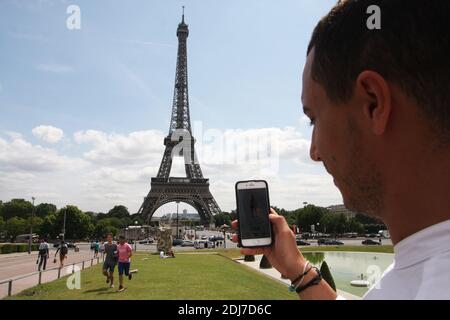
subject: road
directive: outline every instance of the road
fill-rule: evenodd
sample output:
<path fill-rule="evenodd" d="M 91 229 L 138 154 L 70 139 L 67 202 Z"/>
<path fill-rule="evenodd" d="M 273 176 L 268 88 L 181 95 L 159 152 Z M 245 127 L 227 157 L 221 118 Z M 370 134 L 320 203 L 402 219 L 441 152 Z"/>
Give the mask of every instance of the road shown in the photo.
<path fill-rule="evenodd" d="M 38 265 L 36 264 L 37 256 L 37 252 L 32 252 L 31 254 L 25 253 L 8 254 L 0 255 L 0 283 L 1 281 L 32 273 L 38 271 Z M 79 244 L 80 251 L 75 253 L 73 249 L 69 249 L 65 265 L 70 266 L 67 270 L 71 273 L 72 264 L 85 260 L 89 260 L 93 258 L 93 254 L 90 250 L 90 244 Z M 13 294 L 35 285 L 38 283 L 38 275 L 34 275 L 20 280 L 14 281 L 13 286 Z M 42 274 L 41 282 L 48 282 L 56 279 L 58 274 L 58 270 L 53 270 L 43 273 Z M 59 260 L 57 256 L 57 264 L 53 263 L 53 259 L 56 250 L 52 248 L 50 251 L 50 258 L 47 262 L 47 269 L 56 268 L 59 264 Z M 0 298 L 4 297 L 7 294 L 8 284 L 0 284 Z M 66 268 L 61 272 L 61 276 L 66 275 Z M 85 263 L 85 267 L 90 267 L 90 261 Z M 76 266 L 82 267 L 81 263 Z M 97 263 L 93 260 L 93 264 Z"/>

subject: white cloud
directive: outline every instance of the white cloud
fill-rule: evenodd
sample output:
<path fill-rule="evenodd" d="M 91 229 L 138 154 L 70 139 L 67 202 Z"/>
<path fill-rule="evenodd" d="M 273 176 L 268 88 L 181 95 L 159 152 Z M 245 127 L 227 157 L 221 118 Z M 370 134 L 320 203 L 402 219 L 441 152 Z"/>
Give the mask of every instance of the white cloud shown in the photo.
<path fill-rule="evenodd" d="M 56 143 L 60 141 L 63 138 L 64 134 L 62 129 L 47 125 L 41 125 L 37 127 L 35 127 L 32 131 L 33 135 L 37 138 L 48 143 Z"/>
<path fill-rule="evenodd" d="M 35 67 L 37 70 L 46 72 L 57 73 L 64 73 L 71 72 L 74 70 L 73 67 L 66 65 L 50 63 L 46 64 L 37 64 Z"/>
<path fill-rule="evenodd" d="M 0 138 L 0 199 L 5 200 L 25 194 L 39 196 L 40 201 L 49 201 L 61 206 L 71 203 L 77 205 L 83 210 L 88 210 L 105 212 L 117 204 L 123 204 L 129 208 L 130 212 L 136 212 L 150 188 L 150 179 L 156 176 L 164 150 L 163 140 L 166 135 L 161 131 L 152 130 L 132 132 L 127 134 L 108 133 L 96 130 L 77 131 L 73 136 L 73 140 L 78 144 L 75 149 L 85 151 L 78 157 L 71 157 L 63 155 L 52 149 L 30 144 L 17 132 L 7 132 L 9 140 Z M 314 164 L 309 158 L 309 142 L 298 129 L 292 127 L 278 128 L 212 130 L 194 134 L 197 141 L 196 148 L 204 176 L 209 179 L 212 192 L 222 210 L 228 211 L 235 208 L 234 185 L 236 181 L 255 178 L 264 179 L 269 182 L 270 196 L 272 205 L 292 209 L 300 207 L 302 202 L 306 201 L 320 205 L 328 205 L 342 202 L 340 195 L 326 171 L 318 164 Z M 256 151 L 264 155 L 267 140 L 275 151 L 276 159 L 260 157 L 253 159 L 240 156 Z M 181 172 L 183 168 L 181 164 L 179 172 L 173 167 L 172 176 Z M 274 162 L 278 167 L 270 167 Z M 164 210 L 171 210 L 168 205 Z"/>
<path fill-rule="evenodd" d="M 19 135 L 10 134 L 11 139 L 8 141 L 0 138 L 0 170 L 9 172 L 20 171 L 36 172 L 43 171 L 52 171 L 64 169 L 77 169 L 85 165 L 85 161 L 78 158 L 73 158 L 61 155 L 56 151 L 52 149 L 42 147 L 38 145 L 33 145 L 26 141 Z"/>
<path fill-rule="evenodd" d="M 163 144 L 164 134 L 160 131 L 153 130 L 133 132 L 126 135 L 111 133 L 113 134 L 107 134 L 103 132 L 94 130 L 87 130 L 74 133 L 74 141 L 80 144 L 90 144 L 94 147 L 89 151 L 84 153 L 84 157 L 88 160 L 94 163 L 108 165 L 123 165 L 141 163 L 145 163 L 150 164 L 156 160 L 161 158 L 164 148 Z"/>

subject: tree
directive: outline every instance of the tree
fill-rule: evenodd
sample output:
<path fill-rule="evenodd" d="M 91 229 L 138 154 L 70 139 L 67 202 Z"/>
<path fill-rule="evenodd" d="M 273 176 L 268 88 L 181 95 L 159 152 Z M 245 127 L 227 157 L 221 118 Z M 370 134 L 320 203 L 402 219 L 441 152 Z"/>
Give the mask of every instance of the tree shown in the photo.
<path fill-rule="evenodd" d="M 385 230 L 387 229 L 383 222 L 379 219 L 368 216 L 359 213 L 355 215 L 355 220 L 361 224 L 362 224 L 365 232 L 368 233 L 378 233 L 379 230 Z"/>
<path fill-rule="evenodd" d="M 36 217 L 33 217 L 33 233 L 35 233 L 39 235 L 40 236 L 42 236 L 41 231 L 42 231 L 42 227 L 44 220 L 43 218 L 38 217 L 34 216 Z M 31 221 L 31 217 L 30 217 L 26 219 L 26 229 L 27 231 L 30 230 Z"/>
<path fill-rule="evenodd" d="M 349 219 L 347 224 L 348 226 L 348 232 L 355 232 L 359 234 L 365 233 L 364 232 L 364 226 L 353 217 Z"/>
<path fill-rule="evenodd" d="M 128 210 L 125 206 L 121 205 L 116 205 L 108 212 L 108 216 L 111 217 L 115 217 L 120 219 L 125 218 L 130 218 L 130 214 Z"/>
<path fill-rule="evenodd" d="M 58 229 L 62 231 L 63 226 L 64 214 L 65 212 L 66 216 L 66 228 L 65 239 L 83 239 L 89 236 L 92 232 L 94 228 L 90 216 L 84 213 L 78 208 L 76 206 L 68 205 L 60 210 L 56 217 L 56 224 Z"/>
<path fill-rule="evenodd" d="M 8 220 L 14 217 L 26 218 L 30 216 L 32 212 L 33 208 L 33 207 L 32 203 L 23 199 L 13 199 L 9 202 L 3 203 L 2 214 L 5 220 Z"/>
<path fill-rule="evenodd" d="M 3 206 L 4 206 L 2 201 L 0 199 L 0 217 L 3 217 Z"/>
<path fill-rule="evenodd" d="M 230 214 L 226 212 L 222 212 L 213 216 L 213 219 L 216 227 L 219 227 L 225 224 L 229 226 L 231 226 L 231 224 L 232 218 Z"/>
<path fill-rule="evenodd" d="M 95 238 L 100 239 L 104 239 L 108 233 L 112 233 L 115 236 L 118 232 L 118 228 L 117 228 L 110 224 L 110 220 L 109 222 L 108 219 L 104 219 L 100 221 L 99 221 L 94 228 L 93 235 Z"/>
<path fill-rule="evenodd" d="M 294 211 L 297 216 L 297 225 L 302 228 L 303 232 L 311 230 L 311 225 L 317 225 L 321 220 L 325 214 L 330 212 L 326 208 L 315 206 L 310 204 L 302 208 Z"/>
<path fill-rule="evenodd" d="M 138 224 L 137 222 L 138 225 L 143 225 L 145 224 L 145 220 L 142 217 L 142 216 L 136 213 L 137 214 L 132 214 L 129 219 L 133 225 L 134 225 L 137 220 Z"/>
<path fill-rule="evenodd" d="M 268 269 L 272 268 L 272 265 L 271 264 L 265 255 L 263 255 L 261 260 L 260 263 L 259 268 L 262 269 Z"/>
<path fill-rule="evenodd" d="M 336 231 L 338 234 L 342 234 L 349 230 L 347 230 L 347 219 L 345 215 L 341 213 L 341 214 L 336 215 L 337 222 L 336 225 Z"/>
<path fill-rule="evenodd" d="M 253 255 L 245 255 L 244 260 L 244 261 L 248 262 L 252 262 L 255 261 L 255 256 Z"/>
<path fill-rule="evenodd" d="M 384 223 L 380 220 L 376 218 L 371 217 L 363 214 L 357 213 L 355 216 L 356 221 L 359 222 L 364 225 L 369 224 L 382 224 Z"/>
<path fill-rule="evenodd" d="M 55 214 L 57 210 L 57 207 L 53 204 L 46 203 L 42 203 L 36 206 L 35 215 L 37 217 L 45 218 L 47 216 L 51 214 Z"/>
<path fill-rule="evenodd" d="M 115 218 L 107 218 L 105 219 L 99 220 L 97 224 L 101 222 L 105 224 L 105 225 L 109 225 L 114 227 L 118 229 L 124 228 L 128 226 L 128 224 L 124 224 L 124 223 L 121 219 Z"/>
<path fill-rule="evenodd" d="M 57 219 L 56 214 L 50 214 L 43 218 L 42 226 L 41 227 L 40 234 L 42 237 L 49 238 L 56 238 L 61 232 L 61 228 L 59 228 L 59 226 L 56 221 Z"/>
<path fill-rule="evenodd" d="M 24 234 L 27 232 L 27 223 L 25 219 L 18 217 L 13 217 L 8 220 L 7 221 L 6 226 L 6 230 L 9 237 L 15 238 L 17 235 Z"/>
<path fill-rule="evenodd" d="M 291 226 L 297 223 L 297 215 L 295 211 L 289 211 L 282 208 L 279 208 L 275 206 L 272 208 L 280 215 L 284 216 L 289 226 Z"/>
<path fill-rule="evenodd" d="M 5 230 L 5 222 L 2 216 L 0 216 L 0 236 Z"/>
<path fill-rule="evenodd" d="M 334 280 L 327 264 L 326 261 L 323 261 L 321 266 L 320 269 L 320 273 L 321 273 L 323 278 L 334 291 L 336 291 L 336 286 Z"/>

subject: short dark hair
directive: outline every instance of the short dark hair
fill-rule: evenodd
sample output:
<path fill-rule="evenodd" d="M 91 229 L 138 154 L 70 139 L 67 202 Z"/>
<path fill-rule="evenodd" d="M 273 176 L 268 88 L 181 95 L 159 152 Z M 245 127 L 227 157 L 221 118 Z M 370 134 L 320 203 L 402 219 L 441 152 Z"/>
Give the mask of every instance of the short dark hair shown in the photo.
<path fill-rule="evenodd" d="M 429 121 L 430 125 L 440 137 L 445 139 L 447 146 L 450 142 L 450 34 L 449 28 L 450 12 L 450 0 L 344 0 L 338 2 L 326 16 L 322 18 L 314 30 L 307 50 L 308 54 L 314 47 L 314 58 L 312 66 L 312 78 L 323 86 L 330 101 L 344 103 L 351 97 L 355 80 L 362 71 L 369 70 L 377 72 L 387 80 L 399 86 L 404 93 L 418 104 L 422 116 Z M 381 28 L 370 30 L 366 24 L 371 14 L 366 13 L 369 5 L 379 5 L 381 16 Z"/>
<path fill-rule="evenodd" d="M 119 237 L 120 240 L 125 240 L 125 236 L 121 235 Z"/>

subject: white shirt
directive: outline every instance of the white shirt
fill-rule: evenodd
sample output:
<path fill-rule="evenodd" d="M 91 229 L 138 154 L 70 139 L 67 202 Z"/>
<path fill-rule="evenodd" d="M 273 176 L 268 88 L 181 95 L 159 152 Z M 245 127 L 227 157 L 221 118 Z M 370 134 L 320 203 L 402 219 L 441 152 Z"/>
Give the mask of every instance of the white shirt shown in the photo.
<path fill-rule="evenodd" d="M 450 219 L 426 228 L 408 237 L 397 243 L 394 247 L 394 262 L 384 272 L 379 282 L 374 285 L 364 296 L 363 299 L 403 299 L 407 300 L 418 299 L 450 299 Z"/>
<path fill-rule="evenodd" d="M 41 242 L 39 246 L 39 250 L 49 249 L 47 248 L 49 248 L 48 243 L 45 242 Z"/>

